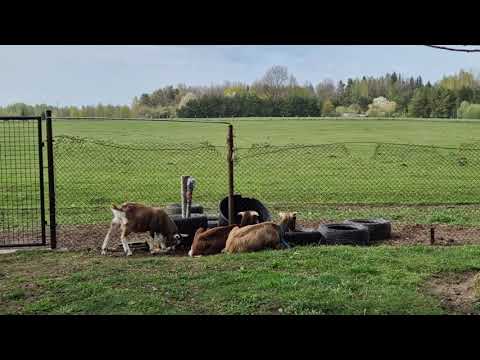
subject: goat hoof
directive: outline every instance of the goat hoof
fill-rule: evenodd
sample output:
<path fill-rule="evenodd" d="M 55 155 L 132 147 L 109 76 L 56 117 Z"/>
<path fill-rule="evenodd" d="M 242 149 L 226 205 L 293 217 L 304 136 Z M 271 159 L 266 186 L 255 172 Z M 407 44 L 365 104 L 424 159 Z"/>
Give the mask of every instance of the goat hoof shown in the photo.
<path fill-rule="evenodd" d="M 106 251 L 104 250 L 102 250 L 101 253 L 101 255 L 106 255 Z"/>
<path fill-rule="evenodd" d="M 126 256 L 132 256 L 132 252 L 130 251 L 126 253 Z"/>

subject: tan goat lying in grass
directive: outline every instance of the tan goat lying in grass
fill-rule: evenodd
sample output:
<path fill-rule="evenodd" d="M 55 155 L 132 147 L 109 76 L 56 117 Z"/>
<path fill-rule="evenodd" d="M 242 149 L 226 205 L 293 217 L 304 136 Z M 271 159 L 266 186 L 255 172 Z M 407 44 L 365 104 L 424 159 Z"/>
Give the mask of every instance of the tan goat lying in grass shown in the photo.
<path fill-rule="evenodd" d="M 224 252 L 229 253 L 250 252 L 257 251 L 268 248 L 277 249 L 288 246 L 283 238 L 286 231 L 294 231 L 296 220 L 296 212 L 290 213 L 283 213 L 279 213 L 281 219 L 278 225 L 273 222 L 268 222 L 242 227 L 236 227 L 231 230 L 228 236 Z"/>
<path fill-rule="evenodd" d="M 190 256 L 195 256 L 210 255 L 220 253 L 224 248 L 230 231 L 238 225 L 229 225 L 227 226 L 216 227 L 211 229 L 198 228 L 196 232 L 193 240 L 191 248 L 188 254 Z M 243 217 L 239 226 L 242 227 L 248 225 L 257 224 L 259 220 L 259 214 L 255 211 L 245 211 L 238 213 Z"/>

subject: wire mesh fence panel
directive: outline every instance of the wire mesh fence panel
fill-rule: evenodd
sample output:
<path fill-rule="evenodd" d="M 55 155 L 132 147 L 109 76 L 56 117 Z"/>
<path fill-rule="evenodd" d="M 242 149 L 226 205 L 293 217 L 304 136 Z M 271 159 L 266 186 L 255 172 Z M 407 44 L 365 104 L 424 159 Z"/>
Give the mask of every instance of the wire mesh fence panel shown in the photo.
<path fill-rule="evenodd" d="M 42 166 L 42 150 L 41 146 L 42 138 L 41 129 L 42 123 L 40 118 L 27 117 L 23 118 L 0 118 L 0 247 L 7 247 L 41 245 L 46 243 L 45 232 L 43 196 Z"/>
<path fill-rule="evenodd" d="M 463 144 L 457 148 L 368 142 L 348 142 L 324 144 L 298 144 L 272 145 L 267 143 L 250 145 L 250 139 L 235 131 L 234 173 L 235 193 L 256 198 L 265 204 L 276 219 L 278 211 L 297 211 L 300 222 L 317 225 L 321 223 L 363 218 L 385 218 L 391 220 L 395 232 L 401 234 L 401 241 L 428 242 L 432 225 L 437 240 L 448 244 L 460 239 L 465 243 L 479 242 L 480 216 L 477 204 L 480 197 L 480 147 L 478 143 Z M 159 206 L 180 202 L 180 177 L 189 174 L 197 179 L 193 202 L 202 205 L 207 213 L 217 214 L 220 201 L 228 195 L 228 171 L 225 123 L 203 122 L 196 124 L 175 121 L 159 124 L 154 121 L 136 122 L 79 119 L 60 123 L 54 143 L 57 219 L 61 241 L 84 241 L 98 248 L 111 219 L 110 205 L 130 201 Z M 31 227 L 37 239 L 41 213 L 38 209 L 39 194 L 38 155 L 35 141 L 37 134 L 32 122 L 23 122 L 19 127 L 5 121 L 0 129 L 1 193 L 1 227 L 3 235 L 18 228 L 17 237 L 33 237 L 28 232 Z M 27 172 L 20 176 L 12 176 L 20 170 Z M 206 135 L 214 144 L 200 138 Z M 18 205 L 8 206 L 13 201 Z"/>
<path fill-rule="evenodd" d="M 316 223 L 340 221 L 357 218 L 384 218 L 391 219 L 398 231 L 427 241 L 431 225 L 435 226 L 436 235 L 439 240 L 460 239 L 464 241 L 479 241 L 480 213 L 477 206 L 480 195 L 480 161 L 480 150 L 472 148 L 449 148 L 395 144 L 367 143 L 341 143 L 320 145 L 286 145 L 282 146 L 260 145 L 236 149 L 235 179 L 237 192 L 261 199 L 273 212 L 284 211 L 298 211 L 300 219 Z"/>
<path fill-rule="evenodd" d="M 55 138 L 55 161 L 58 223 L 63 225 L 104 223 L 111 220 L 110 207 L 112 203 L 118 204 L 127 201 L 139 202 L 155 206 L 164 206 L 171 203 L 179 203 L 180 195 L 180 176 L 189 175 L 197 179 L 198 184 L 194 194 L 194 203 L 200 203 L 208 211 L 215 211 L 221 198 L 227 193 L 226 158 L 224 147 L 217 147 L 207 144 L 177 144 L 173 145 L 141 144 L 130 145 L 75 137 L 61 136 Z"/>
<path fill-rule="evenodd" d="M 226 124 L 221 122 L 200 122 L 160 119 L 80 118 L 67 118 L 55 117 L 54 122 L 54 144 L 56 199 L 59 246 L 74 249 L 99 249 L 112 218 L 111 205 L 126 202 L 137 202 L 149 205 L 163 207 L 169 204 L 181 204 L 180 180 L 182 175 L 192 176 L 198 181 L 193 194 L 193 204 L 200 204 L 206 213 L 217 214 L 219 201 L 227 195 Z M 144 239 L 148 234 L 132 234 L 128 237 L 133 241 Z M 209 140 L 212 136 L 217 140 L 213 145 Z"/>

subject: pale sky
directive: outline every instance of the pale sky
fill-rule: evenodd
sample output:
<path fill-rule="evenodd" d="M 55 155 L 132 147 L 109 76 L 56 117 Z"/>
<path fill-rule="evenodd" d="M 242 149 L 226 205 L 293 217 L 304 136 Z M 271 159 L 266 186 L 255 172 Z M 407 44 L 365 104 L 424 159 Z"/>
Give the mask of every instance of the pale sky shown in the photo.
<path fill-rule="evenodd" d="M 414 45 L 370 45 L 366 46 L 352 45 L 207 45 L 175 46 L 157 45 L 153 46 L 139 45 L 112 46 L 102 45 L 89 46 L 67 45 L 30 46 L 24 45 L 13 46 L 0 45 L 0 106 L 22 101 L 29 104 L 44 103 L 51 105 L 94 105 L 99 103 L 116 105 L 131 104 L 133 97 L 169 85 L 184 83 L 188 85 L 206 85 L 221 83 L 226 80 L 250 83 L 262 76 L 268 68 L 274 65 L 285 65 L 301 84 L 309 80 L 314 86 L 322 79 L 345 80 L 349 77 L 374 76 L 395 72 L 414 77 L 421 75 L 425 81 L 434 82 L 446 74 L 452 74 L 462 69 L 480 72 L 480 53 L 465 53 L 451 52 Z"/>

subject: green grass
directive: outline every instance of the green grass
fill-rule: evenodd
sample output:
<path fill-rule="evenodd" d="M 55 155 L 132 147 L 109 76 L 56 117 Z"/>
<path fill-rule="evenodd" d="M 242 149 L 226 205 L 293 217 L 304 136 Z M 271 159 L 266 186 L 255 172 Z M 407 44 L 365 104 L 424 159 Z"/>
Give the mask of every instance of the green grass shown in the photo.
<path fill-rule="evenodd" d="M 301 144 L 319 144 L 337 142 L 386 142 L 443 146 L 457 146 L 461 144 L 480 141 L 480 121 L 397 119 L 393 120 L 381 119 L 281 119 L 249 118 L 245 119 L 211 119 L 207 121 L 227 121 L 232 123 L 236 137 L 236 144 L 241 147 L 264 143 L 279 145 L 294 143 Z M 191 124 L 144 122 L 69 120 L 59 120 L 54 122 L 54 135 L 66 135 L 84 137 L 92 137 L 124 143 L 142 143 L 147 142 L 160 143 L 208 141 L 214 145 L 225 146 L 227 130 L 224 124 Z"/>
<path fill-rule="evenodd" d="M 452 247 L 407 246 L 403 247 L 378 246 L 366 248 L 344 247 L 306 247 L 285 251 L 270 251 L 234 256 L 219 255 L 201 258 L 135 256 L 131 258 L 101 256 L 87 252 L 23 252 L 0 256 L 0 314 L 268 314 L 281 312 L 285 314 L 443 314 L 439 300 L 428 295 L 421 289 L 433 274 L 480 270 L 480 245 Z M 476 205 L 480 196 L 480 161 L 477 152 L 469 149 L 480 147 L 480 123 L 439 120 L 263 119 L 234 119 L 237 150 L 235 166 L 236 191 L 244 195 L 257 197 L 271 210 L 298 210 L 300 220 L 341 220 L 360 217 L 383 217 L 404 223 L 433 223 L 480 226 L 480 211 Z M 179 201 L 179 175 L 190 174 L 199 180 L 193 201 L 206 205 L 209 211 L 214 211 L 227 189 L 227 170 L 225 158 L 226 125 L 74 120 L 54 122 L 56 167 L 57 214 L 59 224 L 86 224 L 110 221 L 109 203 L 130 200 L 159 204 Z M 0 220 L 12 227 L 27 224 L 36 213 L 4 211 L 7 207 L 27 206 L 35 195 L 36 158 L 29 156 L 22 158 L 21 147 L 6 147 L 5 139 L 0 137 Z M 28 169 L 30 179 L 14 179 L 14 167 Z M 180 149 L 184 143 L 194 144 L 196 149 Z M 438 147 L 394 145 L 390 144 L 434 145 Z M 316 146 L 285 146 L 289 144 L 300 144 Z"/>
<path fill-rule="evenodd" d="M 82 252 L 64 253 L 29 251 L 0 256 L 0 314 L 273 314 L 281 312 L 285 314 L 442 314 L 446 311 L 440 307 L 440 300 L 426 294 L 423 290 L 426 281 L 435 274 L 480 270 L 480 246 L 438 247 L 416 246 L 395 247 L 383 246 L 368 248 L 344 246 L 321 247 L 304 247 L 283 251 L 268 251 L 238 255 L 217 255 L 203 258 L 134 256 L 130 258 L 118 257 L 102 257 L 97 254 Z"/>
<path fill-rule="evenodd" d="M 236 139 L 235 185 L 237 193 L 258 198 L 272 210 L 298 210 L 300 219 L 328 218 L 341 220 L 345 216 L 385 216 L 399 221 L 427 223 L 432 222 L 472 225 L 480 225 L 480 214 L 475 207 L 448 208 L 442 205 L 476 204 L 480 198 L 480 152 L 470 148 L 480 148 L 480 122 L 451 120 L 317 119 L 226 119 L 233 123 Z M 227 191 L 227 172 L 225 146 L 226 126 L 222 124 L 206 124 L 124 121 L 56 120 L 54 124 L 58 224 L 84 224 L 109 221 L 110 215 L 107 208 L 111 203 L 129 200 L 161 205 L 179 201 L 178 183 L 181 175 L 190 174 L 199 180 L 193 199 L 214 212 Z M 7 172 L 1 175 L 0 207 L 9 207 L 7 199 L 23 206 L 31 201 L 32 191 L 20 191 L 22 187 L 35 186 L 27 179 L 20 182 Z M 20 148 L 16 148 L 9 157 L 0 160 L 4 163 L 30 169 L 32 178 L 35 174 L 36 159 L 30 157 L 20 161 Z M 32 214 L 4 212 L 3 216 L 15 227 L 29 221 Z M 181 148 L 184 143 L 194 144 L 195 149 Z M 438 147 L 399 145 L 395 144 L 434 145 Z M 418 206 L 440 204 L 437 208 Z M 300 147 L 287 144 L 305 144 Z M 389 205 L 398 206 L 392 210 Z"/>

